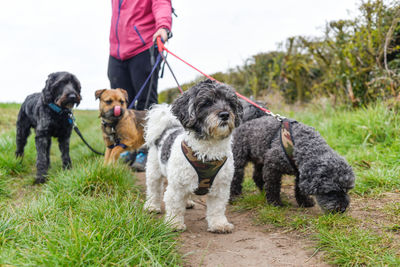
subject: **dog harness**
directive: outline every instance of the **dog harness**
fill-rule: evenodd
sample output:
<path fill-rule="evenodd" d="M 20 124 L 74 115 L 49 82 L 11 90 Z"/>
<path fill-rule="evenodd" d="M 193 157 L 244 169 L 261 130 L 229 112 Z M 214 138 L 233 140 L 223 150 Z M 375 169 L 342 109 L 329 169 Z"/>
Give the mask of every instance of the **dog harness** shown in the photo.
<path fill-rule="evenodd" d="M 195 170 L 198 176 L 198 188 L 193 192 L 197 195 L 204 195 L 208 193 L 211 187 L 216 176 L 225 163 L 228 157 L 224 157 L 220 160 L 205 161 L 200 160 L 196 157 L 194 152 L 188 145 L 185 141 L 182 141 L 181 144 L 182 151 L 186 158 Z"/>
<path fill-rule="evenodd" d="M 280 133 L 280 137 L 281 145 L 285 154 L 291 165 L 296 172 L 298 172 L 298 169 L 295 162 L 294 157 L 294 141 L 292 137 L 291 126 L 291 124 L 297 122 L 293 120 L 283 119 L 281 123 Z"/>
<path fill-rule="evenodd" d="M 102 119 L 102 124 L 105 128 L 109 127 L 111 131 L 110 130 L 110 135 L 112 135 L 112 137 L 115 143 L 111 145 L 107 146 L 110 149 L 112 149 L 118 146 L 123 147 L 121 148 L 126 149 L 127 147 L 127 145 L 120 143 L 120 139 L 117 136 L 115 128 L 116 124 L 112 123 L 108 123 L 103 120 Z"/>

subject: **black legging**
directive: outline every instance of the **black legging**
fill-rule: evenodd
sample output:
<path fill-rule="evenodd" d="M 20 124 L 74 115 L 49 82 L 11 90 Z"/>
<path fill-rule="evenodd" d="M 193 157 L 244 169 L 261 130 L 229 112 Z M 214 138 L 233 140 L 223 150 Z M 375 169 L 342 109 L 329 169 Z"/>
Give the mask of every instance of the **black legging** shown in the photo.
<path fill-rule="evenodd" d="M 112 89 L 120 88 L 124 89 L 128 92 L 129 100 L 128 106 L 130 104 L 144 83 L 146 79 L 150 74 L 152 67 L 150 59 L 150 54 L 149 50 L 147 50 L 129 59 L 122 61 L 111 56 L 109 57 L 108 72 L 108 77 L 110 81 L 110 85 Z M 153 72 L 153 81 L 147 107 L 145 106 L 149 88 L 151 82 L 149 81 L 137 101 L 137 105 L 132 107 L 138 110 L 143 110 L 148 108 L 153 104 L 158 102 L 157 88 L 159 67 Z M 157 49 L 154 49 L 154 57 L 157 58 L 158 54 Z"/>

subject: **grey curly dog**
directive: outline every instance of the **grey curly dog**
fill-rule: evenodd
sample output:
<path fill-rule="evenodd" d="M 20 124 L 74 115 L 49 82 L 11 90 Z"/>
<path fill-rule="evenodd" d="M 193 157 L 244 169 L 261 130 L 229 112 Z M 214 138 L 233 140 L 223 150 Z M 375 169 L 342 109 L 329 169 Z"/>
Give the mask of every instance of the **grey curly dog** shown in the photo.
<path fill-rule="evenodd" d="M 56 72 L 49 75 L 44 88 L 41 93 L 35 93 L 27 96 L 20 109 L 18 116 L 16 134 L 16 157 L 22 157 L 24 153 L 24 148 L 26 144 L 32 128 L 34 128 L 36 134 L 35 139 L 37 154 L 37 159 L 36 163 L 37 171 L 35 182 L 37 184 L 45 182 L 47 173 L 50 163 L 50 155 L 51 137 L 57 137 L 61 153 L 63 168 L 67 168 L 71 167 L 71 160 L 69 154 L 69 142 L 73 126 L 70 120 L 69 115 L 74 105 L 80 103 L 81 97 L 80 93 L 81 87 L 79 80 L 73 74 L 66 72 Z"/>
<path fill-rule="evenodd" d="M 338 155 L 326 142 L 315 129 L 296 121 L 291 121 L 291 133 L 294 144 L 293 160 L 296 165 L 292 165 L 285 153 L 281 143 L 280 136 L 281 122 L 275 118 L 256 111 L 248 104 L 244 103 L 244 119 L 248 121 L 244 123 L 234 131 L 233 152 L 234 156 L 235 172 L 231 187 L 231 201 L 241 194 L 245 165 L 251 161 L 254 165 L 253 180 L 260 190 L 265 189 L 267 203 L 278 206 L 282 205 L 280 195 L 282 174 L 295 175 L 295 197 L 299 206 L 306 207 L 314 206 L 314 201 L 309 195 L 314 195 L 320 207 L 327 212 L 344 212 L 350 203 L 348 191 L 354 187 L 355 177 L 351 167 L 342 156 Z"/>

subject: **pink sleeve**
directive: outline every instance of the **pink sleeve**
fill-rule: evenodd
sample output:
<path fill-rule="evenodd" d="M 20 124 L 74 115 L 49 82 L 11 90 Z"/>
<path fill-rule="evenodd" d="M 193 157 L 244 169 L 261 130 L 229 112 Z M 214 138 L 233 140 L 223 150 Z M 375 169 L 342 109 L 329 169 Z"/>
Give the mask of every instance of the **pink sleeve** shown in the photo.
<path fill-rule="evenodd" d="M 156 24 L 156 29 L 165 28 L 171 30 L 172 19 L 171 15 L 172 13 L 171 0 L 153 0 L 152 3 L 152 8 L 153 14 L 155 18 Z"/>

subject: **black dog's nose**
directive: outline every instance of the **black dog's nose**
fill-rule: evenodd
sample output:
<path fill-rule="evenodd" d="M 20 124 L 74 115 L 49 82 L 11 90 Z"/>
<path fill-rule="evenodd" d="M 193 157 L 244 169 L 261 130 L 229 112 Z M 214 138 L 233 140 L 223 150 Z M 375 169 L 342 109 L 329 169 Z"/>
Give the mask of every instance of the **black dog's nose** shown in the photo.
<path fill-rule="evenodd" d="M 76 99 L 77 97 L 75 94 L 71 93 L 72 94 L 68 94 L 68 98 L 71 99 Z"/>
<path fill-rule="evenodd" d="M 218 114 L 218 115 L 220 119 L 224 121 L 228 120 L 229 116 L 229 112 L 225 111 L 221 112 Z"/>

